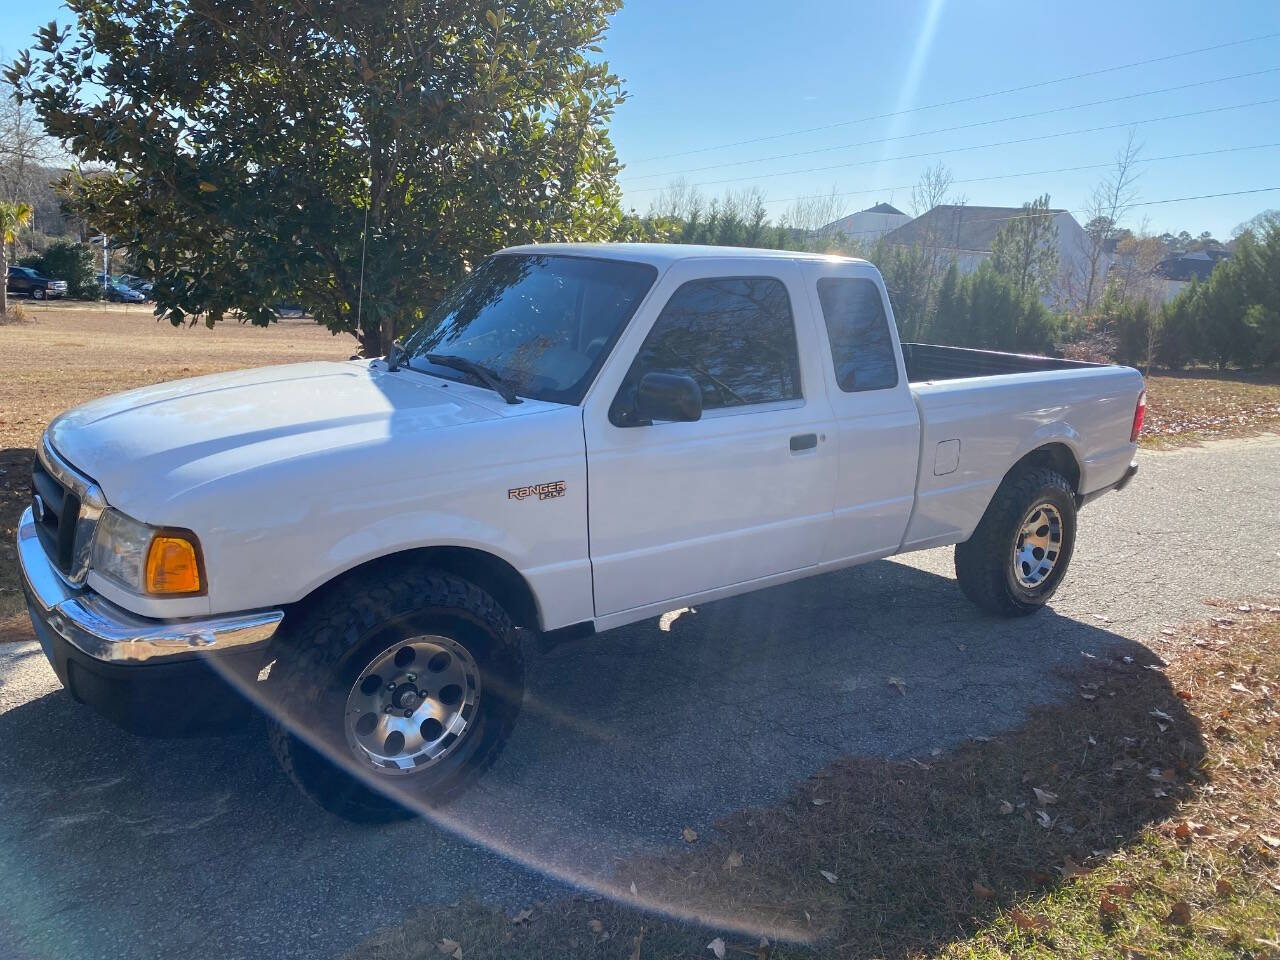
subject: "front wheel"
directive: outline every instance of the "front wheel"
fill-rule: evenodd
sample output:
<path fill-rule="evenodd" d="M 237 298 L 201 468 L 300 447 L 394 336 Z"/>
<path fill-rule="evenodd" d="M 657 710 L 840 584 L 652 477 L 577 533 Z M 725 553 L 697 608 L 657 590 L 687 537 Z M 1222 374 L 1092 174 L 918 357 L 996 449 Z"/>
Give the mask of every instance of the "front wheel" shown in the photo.
<path fill-rule="evenodd" d="M 1051 468 L 1030 466 L 1011 473 L 1000 486 L 970 539 L 955 548 L 955 569 L 960 588 L 970 600 L 987 611 L 1004 616 L 1028 615 L 1043 606 L 1053 595 L 1065 575 L 1072 556 L 1077 526 L 1077 510 L 1074 494 L 1067 479 Z"/>
<path fill-rule="evenodd" d="M 385 570 L 353 579 L 283 632 L 268 682 L 273 709 L 278 711 L 271 728 L 271 746 L 284 771 L 301 791 L 327 810 L 355 822 L 383 822 L 402 819 L 445 802 L 464 790 L 497 759 L 512 731 L 523 699 L 524 665 L 517 631 L 498 603 L 479 587 L 451 574 L 427 569 Z"/>
<path fill-rule="evenodd" d="M 39 288 L 32 289 L 31 295 L 34 300 L 41 300 L 45 299 L 45 291 Z"/>

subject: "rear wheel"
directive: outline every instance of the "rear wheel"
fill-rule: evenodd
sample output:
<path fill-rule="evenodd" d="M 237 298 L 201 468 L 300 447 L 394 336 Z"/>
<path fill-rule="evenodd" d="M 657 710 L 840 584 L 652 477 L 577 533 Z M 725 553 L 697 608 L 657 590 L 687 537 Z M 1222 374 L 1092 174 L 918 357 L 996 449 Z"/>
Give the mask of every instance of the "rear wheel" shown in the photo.
<path fill-rule="evenodd" d="M 517 718 L 523 695 L 524 667 L 517 631 L 496 601 L 474 584 L 440 571 L 413 569 L 356 578 L 289 627 L 278 645 L 268 684 L 276 714 L 271 733 L 271 746 L 284 771 L 305 794 L 331 812 L 354 821 L 377 822 L 401 819 L 445 802 L 466 788 L 499 757 Z"/>
<path fill-rule="evenodd" d="M 1055 469 L 1029 465 L 1014 471 L 1003 481 L 970 539 L 955 548 L 955 569 L 959 584 L 966 597 L 982 608 L 1005 617 L 1030 614 L 1045 604 L 1053 595 L 1065 575 L 1072 556 L 1076 532 L 1076 502 L 1070 483 Z"/>
<path fill-rule="evenodd" d="M 33 288 L 31 292 L 32 299 L 41 300 L 45 299 L 45 291 L 40 288 Z"/>

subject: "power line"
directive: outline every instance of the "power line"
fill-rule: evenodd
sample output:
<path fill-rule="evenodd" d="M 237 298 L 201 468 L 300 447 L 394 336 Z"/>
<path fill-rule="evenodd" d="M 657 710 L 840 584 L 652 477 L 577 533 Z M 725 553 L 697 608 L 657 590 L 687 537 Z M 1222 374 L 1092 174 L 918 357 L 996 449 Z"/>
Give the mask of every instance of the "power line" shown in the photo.
<path fill-rule="evenodd" d="M 830 165 L 759 174 L 755 176 L 732 177 L 698 183 L 691 186 L 712 186 L 749 180 L 787 176 L 909 160 L 935 157 L 955 153 L 1036 142 L 1070 136 L 1100 132 L 1217 113 L 1280 102 L 1280 97 L 1259 100 L 1225 106 L 1118 123 L 961 147 L 950 148 L 880 159 L 862 160 Z M 630 190 L 629 193 L 648 193 L 666 189 L 663 187 L 643 187 Z"/>
<path fill-rule="evenodd" d="M 977 128 L 1120 102 L 1280 72 L 1280 66 L 1218 78 L 1187 83 L 1131 94 L 1101 99 L 987 120 L 916 132 L 751 159 L 714 164 L 662 173 L 642 174 L 630 179 L 639 180 L 680 176 L 685 174 L 812 155 Z"/>
<path fill-rule="evenodd" d="M 1115 164 L 1114 160 L 1099 163 L 1002 174 L 954 180 L 954 184 L 966 184 L 987 182 L 1031 176 L 1038 176 L 1109 168 Z M 868 195 L 911 189 L 916 184 L 907 184 L 852 191 L 832 192 L 762 200 L 766 204 L 785 203 L 813 199 L 822 199 Z M 1177 154 L 1137 159 L 1134 163 L 1141 164 L 1186 159 L 1269 148 L 1280 148 L 1280 142 L 1275 142 Z"/>
<path fill-rule="evenodd" d="M 843 121 L 687 150 L 646 157 L 632 162 L 643 163 L 697 154 L 817 132 L 933 109 L 943 108 L 1078 80 L 1133 68 L 1280 37 L 1280 32 L 1261 35 L 1147 59 L 985 93 Z"/>

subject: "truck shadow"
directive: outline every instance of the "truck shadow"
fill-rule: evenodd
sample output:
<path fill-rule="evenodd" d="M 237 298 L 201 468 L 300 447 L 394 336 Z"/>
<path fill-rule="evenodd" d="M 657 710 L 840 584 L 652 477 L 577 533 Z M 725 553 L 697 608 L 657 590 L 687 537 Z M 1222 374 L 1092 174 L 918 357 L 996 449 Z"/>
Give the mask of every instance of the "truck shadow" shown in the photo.
<path fill-rule="evenodd" d="M 152 931 L 135 955 L 285 955 L 299 930 L 336 953 L 413 909 L 474 897 L 514 909 L 578 886 L 623 895 L 634 876 L 648 876 L 646 908 L 746 929 L 781 930 L 776 917 L 755 913 L 708 884 L 701 895 L 662 883 L 659 865 L 686 826 L 736 844 L 778 812 L 808 804 L 806 779 L 819 774 L 842 782 L 840 874 L 880 905 L 877 955 L 900 955 L 957 931 L 956 899 L 968 898 L 971 879 L 999 887 L 1001 900 L 1044 882 L 1065 856 L 1121 847 L 1145 825 L 1167 815 L 1189 782 L 1186 772 L 1153 787 L 1149 768 L 1194 772 L 1204 749 L 1195 725 L 1141 643 L 1046 610 L 1017 622 L 994 620 L 969 607 L 951 580 L 888 560 L 650 621 L 555 649 L 532 665 L 525 711 L 505 755 L 481 783 L 438 819 L 375 829 L 351 827 L 309 806 L 289 785 L 266 752 L 261 723 L 227 740 L 147 741 L 122 733 L 58 690 L 0 713 L 1 894 L 18 907 L 0 926 L 0 943 L 45 943 L 36 918 L 62 909 L 135 943 L 137 929 Z M 1090 751 L 1089 738 L 1116 753 L 1076 808 L 1069 763 Z M 1081 666 L 1122 676 L 1126 685 L 1080 697 Z M 44 664 L 0 660 L 0 704 L 12 685 L 45 666 Z M 1049 829 L 1039 821 L 1032 786 L 1061 794 Z M 891 878 L 909 851 L 913 883 L 897 886 Z M 159 891 L 176 889 L 201 909 L 184 912 Z M 1054 722 L 1039 723 L 1037 709 L 1054 703 Z M 1149 702 L 1171 717 L 1158 730 Z M 806 839 L 811 852 L 839 837 Z"/>

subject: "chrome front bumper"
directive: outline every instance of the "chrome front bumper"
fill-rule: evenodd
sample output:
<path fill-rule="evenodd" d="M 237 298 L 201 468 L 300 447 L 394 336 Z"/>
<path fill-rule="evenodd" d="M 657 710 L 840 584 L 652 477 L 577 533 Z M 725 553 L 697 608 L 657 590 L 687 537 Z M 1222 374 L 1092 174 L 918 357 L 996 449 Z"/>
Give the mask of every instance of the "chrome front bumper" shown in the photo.
<path fill-rule="evenodd" d="M 39 635 L 42 624 L 89 658 L 106 663 L 155 663 L 194 658 L 204 654 L 245 649 L 271 639 L 284 615 L 282 610 L 264 610 L 218 617 L 165 621 L 138 617 L 89 590 L 71 586 L 55 569 L 38 538 L 31 508 L 26 509 L 20 520 L 17 547 L 29 609 Z"/>

